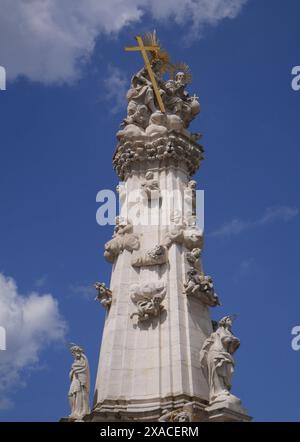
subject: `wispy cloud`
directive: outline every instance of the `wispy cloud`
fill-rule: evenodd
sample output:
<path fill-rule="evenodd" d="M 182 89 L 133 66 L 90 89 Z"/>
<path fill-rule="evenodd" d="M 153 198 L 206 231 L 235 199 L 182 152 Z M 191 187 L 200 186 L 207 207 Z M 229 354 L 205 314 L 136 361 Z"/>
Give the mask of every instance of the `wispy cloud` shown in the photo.
<path fill-rule="evenodd" d="M 88 63 L 94 51 L 97 38 L 102 35 L 110 36 L 117 34 L 130 24 L 139 23 L 145 16 L 149 16 L 154 26 L 172 23 L 180 31 L 185 27 L 178 40 L 182 43 L 182 34 L 188 34 L 196 38 L 201 34 L 204 26 L 215 26 L 224 19 L 234 19 L 239 13 L 248 0 L 103 0 L 27 0 L 1 0 L 0 29 L 0 42 L 1 64 L 6 67 L 9 79 L 13 80 L 20 76 L 25 76 L 31 80 L 46 84 L 66 82 L 71 83 L 78 79 L 82 73 L 82 66 Z"/>
<path fill-rule="evenodd" d="M 255 220 L 251 221 L 247 221 L 240 219 L 234 219 L 224 224 L 220 227 L 208 235 L 211 236 L 226 237 L 239 234 L 244 231 L 253 228 L 257 226 L 261 226 L 269 224 L 278 221 L 285 222 L 289 222 L 299 214 L 299 209 L 294 207 L 284 206 L 277 206 L 273 207 L 267 208 L 261 217 Z"/>
<path fill-rule="evenodd" d="M 58 302 L 50 293 L 40 294 L 36 292 L 32 292 L 25 296 L 19 293 L 15 280 L 0 273 L 0 324 L 6 331 L 6 351 L 1 351 L 0 368 L 0 409 L 8 408 L 13 405 L 11 398 L 11 392 L 16 390 L 18 387 L 25 386 L 24 375 L 24 371 L 35 368 L 39 365 L 41 351 L 51 344 L 64 341 L 67 326 L 59 311 Z"/>
<path fill-rule="evenodd" d="M 96 291 L 95 287 L 91 284 L 71 284 L 69 288 L 72 293 L 86 299 L 90 300 L 96 296 Z"/>
<path fill-rule="evenodd" d="M 106 93 L 105 97 L 111 104 L 111 113 L 115 114 L 123 110 L 126 104 L 126 94 L 129 84 L 129 80 L 126 76 L 123 71 L 116 67 L 110 65 L 108 68 L 108 73 L 107 77 L 104 81 L 104 84 Z"/>
<path fill-rule="evenodd" d="M 284 206 L 278 206 L 280 207 L 276 207 L 268 208 L 265 212 L 265 213 L 259 221 L 258 223 L 261 224 L 267 224 L 278 220 L 281 221 L 287 222 L 291 220 L 299 214 L 299 209 L 294 207 Z"/>

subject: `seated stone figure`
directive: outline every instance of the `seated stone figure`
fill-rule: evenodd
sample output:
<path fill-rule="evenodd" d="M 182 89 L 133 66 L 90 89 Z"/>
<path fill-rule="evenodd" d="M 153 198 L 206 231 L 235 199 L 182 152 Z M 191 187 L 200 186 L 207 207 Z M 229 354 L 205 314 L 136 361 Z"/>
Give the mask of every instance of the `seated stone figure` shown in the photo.
<path fill-rule="evenodd" d="M 185 89 L 187 84 L 186 76 L 184 72 L 177 72 L 174 80 L 172 79 L 168 80 L 165 84 L 165 90 L 164 101 L 169 112 L 174 114 L 180 117 L 184 123 L 184 127 L 188 127 L 190 123 L 193 119 L 200 111 L 200 105 L 196 97 L 190 97 L 188 93 Z"/>
<path fill-rule="evenodd" d="M 144 67 L 132 77 L 131 82 L 131 86 L 127 94 L 128 106 L 127 111 L 128 115 L 124 122 L 126 124 L 130 123 L 130 116 L 134 115 L 140 106 L 146 106 L 148 114 L 144 116 L 143 127 L 147 126 L 151 114 L 157 111 L 158 109 L 155 101 L 153 87 L 146 67 Z M 160 91 L 161 95 L 164 95 L 163 85 L 165 85 L 161 79 L 160 68 L 161 70 L 161 64 L 160 60 L 153 60 L 151 63 L 151 67 L 157 83 L 159 87 L 163 87 Z M 148 115 L 148 121 L 146 120 Z"/>

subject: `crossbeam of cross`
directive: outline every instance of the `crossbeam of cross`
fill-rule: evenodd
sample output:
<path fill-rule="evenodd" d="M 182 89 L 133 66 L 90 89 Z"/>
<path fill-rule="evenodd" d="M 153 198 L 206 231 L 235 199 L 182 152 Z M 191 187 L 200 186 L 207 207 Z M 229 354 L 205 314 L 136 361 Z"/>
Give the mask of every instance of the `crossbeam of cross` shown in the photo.
<path fill-rule="evenodd" d="M 140 51 L 143 57 L 145 65 L 151 82 L 153 87 L 154 92 L 161 112 L 165 113 L 165 109 L 163 101 L 157 84 L 155 76 L 152 69 L 151 64 L 148 57 L 147 51 L 157 51 L 159 50 L 159 46 L 155 45 L 149 46 L 145 46 L 143 40 L 141 36 L 136 36 L 136 41 L 137 39 L 138 46 L 129 47 L 125 47 L 125 51 Z"/>

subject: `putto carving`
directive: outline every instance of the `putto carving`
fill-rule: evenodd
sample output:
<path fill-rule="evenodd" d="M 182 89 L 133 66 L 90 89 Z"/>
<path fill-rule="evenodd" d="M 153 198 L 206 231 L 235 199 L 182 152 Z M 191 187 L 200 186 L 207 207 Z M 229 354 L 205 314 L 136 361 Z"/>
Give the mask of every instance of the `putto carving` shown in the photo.
<path fill-rule="evenodd" d="M 109 309 L 110 306 L 112 302 L 112 291 L 108 288 L 106 286 L 104 282 L 100 283 L 101 282 L 96 282 L 95 285 L 95 287 L 98 293 L 96 298 L 94 299 L 97 300 L 98 300 L 103 307 L 107 309 Z"/>
<path fill-rule="evenodd" d="M 185 253 L 186 258 L 191 267 L 195 268 L 195 269 L 200 271 L 200 265 L 201 249 L 199 248 L 195 248 L 190 251 Z"/>
<path fill-rule="evenodd" d="M 162 302 L 166 295 L 166 285 L 162 282 L 151 283 L 133 284 L 130 289 L 130 295 L 132 302 L 137 306 L 137 311 L 131 314 L 131 318 L 138 316 L 138 321 L 142 322 L 154 317 L 158 317 L 164 308 Z"/>
<path fill-rule="evenodd" d="M 191 403 L 187 403 L 182 407 L 178 409 L 170 411 L 168 410 L 163 410 L 162 416 L 157 420 L 160 422 L 192 422 L 193 418 L 193 404 Z"/>
<path fill-rule="evenodd" d="M 80 421 L 84 418 L 83 417 L 90 413 L 89 401 L 90 383 L 90 374 L 88 360 L 85 354 L 83 349 L 79 346 L 75 344 L 70 344 L 70 350 L 72 355 L 74 359 L 69 376 L 71 381 L 70 387 L 68 395 L 71 410 L 70 419 Z"/>
<path fill-rule="evenodd" d="M 200 362 L 203 373 L 208 383 L 209 389 L 209 406 L 216 405 L 222 407 L 236 408 L 240 411 L 245 412 L 241 407 L 241 403 L 238 398 L 230 393 L 231 387 L 231 381 L 235 366 L 233 355 L 240 345 L 240 340 L 234 336 L 231 330 L 234 317 L 230 316 L 225 316 L 219 321 L 215 331 L 206 339 L 200 353 Z"/>
<path fill-rule="evenodd" d="M 144 254 L 133 256 L 132 261 L 132 266 L 135 267 L 149 266 L 160 265 L 167 263 L 168 259 L 167 253 L 167 249 L 165 246 L 161 245 L 156 245 L 154 248 L 148 251 Z"/>
<path fill-rule="evenodd" d="M 211 277 L 200 272 L 196 269 L 192 269 L 188 270 L 187 275 L 187 280 L 184 286 L 184 293 L 188 296 L 193 296 L 201 300 L 205 304 L 209 306 L 214 307 L 220 304 L 219 299 L 214 290 L 214 286 L 213 281 Z"/>
<path fill-rule="evenodd" d="M 203 245 L 203 235 L 196 225 L 194 217 L 189 217 L 188 220 L 184 220 L 180 211 L 174 211 L 171 215 L 171 224 L 168 232 L 165 233 L 162 243 L 164 245 L 168 248 L 174 243 L 184 245 L 187 249 L 191 250 L 195 248 L 202 249 Z"/>
<path fill-rule="evenodd" d="M 196 196 L 197 182 L 194 180 L 190 180 L 188 183 L 187 187 L 184 192 L 185 208 L 185 214 L 191 217 L 196 215 Z"/>
<path fill-rule="evenodd" d="M 151 200 L 158 199 L 160 195 L 160 191 L 159 184 L 158 180 L 154 178 L 154 174 L 152 171 L 148 171 L 145 175 L 145 180 L 142 182 L 141 187 L 143 192 L 145 193 L 147 200 Z"/>
<path fill-rule="evenodd" d="M 125 250 L 131 252 L 134 250 L 138 250 L 140 246 L 139 237 L 133 233 L 133 226 L 131 222 L 123 219 L 119 217 L 116 217 L 116 224 L 112 238 L 112 239 L 105 244 L 105 250 L 104 255 L 106 259 L 110 262 L 114 262 L 117 257 L 121 253 Z"/>

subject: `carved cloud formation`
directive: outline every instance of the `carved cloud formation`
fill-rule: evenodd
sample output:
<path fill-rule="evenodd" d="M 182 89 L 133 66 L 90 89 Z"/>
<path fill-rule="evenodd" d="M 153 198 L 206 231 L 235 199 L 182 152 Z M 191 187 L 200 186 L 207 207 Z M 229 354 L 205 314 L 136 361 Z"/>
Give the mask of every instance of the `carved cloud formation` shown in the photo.
<path fill-rule="evenodd" d="M 96 39 L 102 35 L 116 34 L 126 26 L 141 21 L 146 13 L 152 18 L 154 24 L 173 21 L 178 26 L 188 25 L 192 34 L 196 35 L 204 25 L 215 25 L 224 18 L 235 18 L 247 0 L 100 0 L 0 0 L 0 64 L 6 68 L 9 80 L 13 80 L 23 75 L 32 80 L 48 84 L 60 82 L 71 83 L 80 77 L 82 65 L 88 61 L 94 50 Z"/>
<path fill-rule="evenodd" d="M 24 386 L 24 370 L 35 367 L 39 363 L 41 351 L 48 345 L 65 339 L 66 325 L 59 312 L 58 304 L 51 294 L 45 294 L 41 295 L 36 292 L 33 292 L 27 296 L 20 295 L 15 282 L 12 278 L 8 278 L 0 273 L 0 326 L 6 330 L 6 351 L 0 351 L 0 409 L 11 407 L 10 393 L 18 387 Z"/>

